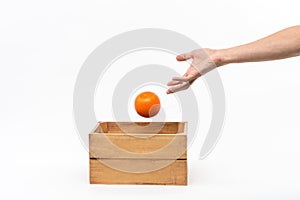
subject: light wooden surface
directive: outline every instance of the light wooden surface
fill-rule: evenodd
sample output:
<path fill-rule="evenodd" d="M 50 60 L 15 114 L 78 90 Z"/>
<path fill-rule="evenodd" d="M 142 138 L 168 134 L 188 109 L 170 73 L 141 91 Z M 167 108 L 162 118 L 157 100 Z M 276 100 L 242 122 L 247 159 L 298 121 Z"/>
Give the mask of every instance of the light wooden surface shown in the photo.
<path fill-rule="evenodd" d="M 187 185 L 187 160 L 177 160 L 165 167 L 155 171 L 144 173 L 130 173 L 117 170 L 107 166 L 98 160 L 94 159 L 90 159 L 90 183 L 93 184 L 148 184 L 171 185 Z M 136 166 L 138 172 L 138 168 L 148 167 L 150 169 L 152 165 L 161 165 L 164 160 L 137 160 L 133 161 L 124 159 L 126 160 L 111 160 L 111 162 L 117 162 L 121 165 L 128 166 Z"/>
<path fill-rule="evenodd" d="M 90 154 L 92 158 L 147 158 L 168 159 L 186 158 L 187 138 L 185 134 L 158 134 L 154 136 L 145 138 L 143 137 L 138 137 L 138 134 L 99 134 L 90 134 L 89 137 L 90 145 L 89 143 Z"/>
<path fill-rule="evenodd" d="M 147 184 L 170 185 L 187 185 L 187 122 L 100 122 L 89 135 L 90 167 L 90 184 Z"/>
<path fill-rule="evenodd" d="M 99 122 L 99 126 L 96 130 L 99 134 L 99 132 L 110 133 L 145 133 L 164 134 L 169 134 L 184 133 L 186 125 L 186 122 Z"/>

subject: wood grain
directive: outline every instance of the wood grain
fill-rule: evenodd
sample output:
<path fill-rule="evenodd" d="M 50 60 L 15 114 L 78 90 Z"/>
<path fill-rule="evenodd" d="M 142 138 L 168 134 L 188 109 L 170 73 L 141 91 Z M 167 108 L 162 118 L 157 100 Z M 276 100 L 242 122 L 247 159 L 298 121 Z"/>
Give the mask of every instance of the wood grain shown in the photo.
<path fill-rule="evenodd" d="M 136 133 L 143 133 L 164 134 L 170 134 L 183 133 L 185 129 L 186 125 L 186 122 L 99 122 L 99 126 L 97 130 L 96 130 L 99 134 L 99 132 L 110 133 L 129 133 L 127 132 Z"/>
<path fill-rule="evenodd" d="M 161 159 L 171 159 L 186 158 L 187 138 L 185 134 L 158 134 L 153 136 L 145 137 L 145 134 L 126 133 L 114 134 L 95 133 L 93 134 L 89 134 L 89 150 L 91 158 L 143 158 L 154 159 L 152 158 Z"/>
<path fill-rule="evenodd" d="M 161 168 L 157 170 L 144 173 L 134 173 L 126 172 L 114 169 L 104 164 L 100 161 L 95 159 L 90 159 L 90 183 L 93 184 L 146 184 L 169 185 L 187 185 L 187 160 L 177 160 L 170 164 L 165 167 Z M 121 166 L 135 166 L 137 170 L 147 167 L 150 169 L 153 165 L 160 166 L 166 162 L 165 160 L 121 160 L 114 159 L 110 160 L 110 165 L 117 164 Z"/>
<path fill-rule="evenodd" d="M 90 184 L 148 184 L 171 185 L 187 185 L 187 122 L 99 122 L 89 135 L 90 167 Z"/>

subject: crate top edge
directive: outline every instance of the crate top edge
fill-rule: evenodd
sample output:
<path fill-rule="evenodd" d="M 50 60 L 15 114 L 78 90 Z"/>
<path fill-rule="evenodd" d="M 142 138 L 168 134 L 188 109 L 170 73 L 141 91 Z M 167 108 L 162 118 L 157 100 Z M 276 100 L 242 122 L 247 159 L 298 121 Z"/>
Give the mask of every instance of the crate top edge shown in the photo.
<path fill-rule="evenodd" d="M 152 134 L 156 133 L 163 134 L 174 134 L 187 133 L 187 129 L 188 123 L 186 122 L 174 122 L 176 121 L 170 122 L 133 122 L 125 121 L 121 122 L 105 121 L 99 121 L 96 127 L 89 133 L 97 133 L 101 132 L 108 133 L 118 133 L 123 132 L 130 133 L 142 133 L 144 134 L 148 133 Z M 153 129 L 154 132 L 152 132 Z"/>
<path fill-rule="evenodd" d="M 153 122 L 141 121 L 100 121 L 96 122 L 99 124 L 106 123 L 138 123 L 136 124 L 141 123 L 150 123 L 148 124 L 155 123 L 175 123 L 188 124 L 188 122 L 186 121 L 157 121 Z"/>

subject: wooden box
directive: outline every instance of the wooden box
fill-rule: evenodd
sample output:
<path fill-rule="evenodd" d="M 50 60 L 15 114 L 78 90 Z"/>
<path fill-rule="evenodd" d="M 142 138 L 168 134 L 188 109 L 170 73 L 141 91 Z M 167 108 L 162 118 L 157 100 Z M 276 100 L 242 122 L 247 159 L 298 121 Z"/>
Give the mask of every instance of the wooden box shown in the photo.
<path fill-rule="evenodd" d="M 169 185 L 187 185 L 187 122 L 99 122 L 95 129 L 89 135 L 90 169 L 90 184 L 146 184 Z"/>

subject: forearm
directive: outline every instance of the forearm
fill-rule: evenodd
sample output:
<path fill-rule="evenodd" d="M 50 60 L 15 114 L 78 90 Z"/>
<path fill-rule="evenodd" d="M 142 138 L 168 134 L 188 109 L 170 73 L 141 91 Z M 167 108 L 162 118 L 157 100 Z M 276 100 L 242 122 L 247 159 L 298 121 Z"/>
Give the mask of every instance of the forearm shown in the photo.
<path fill-rule="evenodd" d="M 167 84 L 169 87 L 166 94 L 168 94 L 176 92 L 187 89 L 197 78 L 218 67 L 228 64 L 233 63 L 254 62 L 283 59 L 289 57 L 300 56 L 300 26 L 295 26 L 283 30 L 266 37 L 254 42 L 239 46 L 226 49 L 217 50 L 213 49 L 199 49 L 189 52 L 178 55 L 176 58 L 179 61 L 185 61 L 191 59 L 193 60 L 190 66 L 185 74 L 181 77 L 173 77 L 171 81 Z"/>
<path fill-rule="evenodd" d="M 295 26 L 280 31 L 269 36 L 248 44 L 243 45 L 226 49 L 218 50 L 216 52 L 216 57 L 215 62 L 217 62 L 219 66 L 231 63 L 255 62 L 262 61 L 275 60 L 298 56 L 300 55 L 300 26 Z"/>

